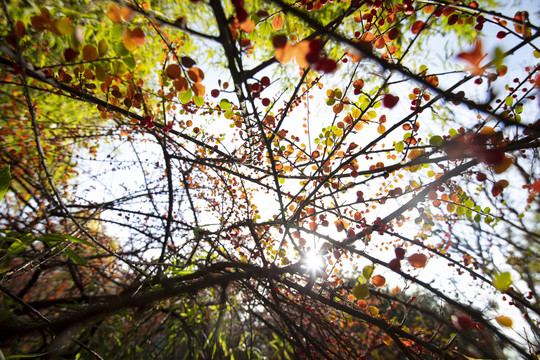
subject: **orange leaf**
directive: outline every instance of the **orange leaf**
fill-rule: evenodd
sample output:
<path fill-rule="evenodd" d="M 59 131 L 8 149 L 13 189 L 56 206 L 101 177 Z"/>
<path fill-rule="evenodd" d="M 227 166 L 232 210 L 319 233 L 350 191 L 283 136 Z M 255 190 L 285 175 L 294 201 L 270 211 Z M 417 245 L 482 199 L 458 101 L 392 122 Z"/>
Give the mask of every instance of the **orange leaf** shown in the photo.
<path fill-rule="evenodd" d="M 137 46 L 139 46 L 144 45 L 144 44 L 146 40 L 145 34 L 141 28 L 137 28 L 132 31 L 132 39 Z"/>
<path fill-rule="evenodd" d="M 374 44 L 375 48 L 380 49 L 384 48 L 385 44 L 385 41 L 383 37 L 378 37 L 374 42 Z"/>
<path fill-rule="evenodd" d="M 194 83 L 192 87 L 192 90 L 195 96 L 201 97 L 204 96 L 205 92 L 205 88 L 202 84 L 198 83 Z"/>
<path fill-rule="evenodd" d="M 336 114 L 338 114 L 342 112 L 344 108 L 343 102 L 342 104 L 341 102 L 336 104 L 333 107 L 333 112 Z"/>
<path fill-rule="evenodd" d="M 457 55 L 457 57 L 467 62 L 468 64 L 467 68 L 471 73 L 473 75 L 482 75 L 485 70 L 485 66 L 480 68 L 480 62 L 484 59 L 485 55 L 482 49 L 482 44 L 479 39 L 475 44 L 474 49 L 469 52 L 464 52 Z"/>
<path fill-rule="evenodd" d="M 283 27 L 284 23 L 284 20 L 281 15 L 277 15 L 279 16 L 275 16 L 272 21 L 272 28 L 275 30 L 279 30 Z"/>
<path fill-rule="evenodd" d="M 422 268 L 426 266 L 427 260 L 427 256 L 424 254 L 417 253 L 408 257 L 408 261 L 413 267 L 418 268 Z"/>
<path fill-rule="evenodd" d="M 411 30 L 413 34 L 417 34 L 423 29 L 425 24 L 423 21 L 419 20 L 418 20 L 413 23 Z"/>
<path fill-rule="evenodd" d="M 123 6 L 120 10 L 120 14 L 123 19 L 129 22 L 133 19 L 135 15 L 129 7 Z"/>
<path fill-rule="evenodd" d="M 94 46 L 88 44 L 84 46 L 82 52 L 83 60 L 86 61 L 93 61 L 98 59 L 98 52 Z"/>
<path fill-rule="evenodd" d="M 371 281 L 375 286 L 380 287 L 384 286 L 386 283 L 386 278 L 380 275 L 375 275 L 371 280 Z"/>
<path fill-rule="evenodd" d="M 253 20 L 249 20 L 249 19 L 240 24 L 240 28 L 246 33 L 250 33 L 254 31 L 255 27 L 255 24 Z"/>
<path fill-rule="evenodd" d="M 375 39 L 375 35 L 374 34 L 370 32 L 366 32 L 361 36 L 360 40 L 364 42 L 370 42 L 374 40 Z"/>
<path fill-rule="evenodd" d="M 197 67 L 191 67 L 188 71 L 188 75 L 191 80 L 197 83 L 202 81 L 204 78 L 204 74 L 202 71 L 202 70 Z"/>
<path fill-rule="evenodd" d="M 291 44 L 287 42 L 284 46 L 280 47 L 277 47 L 275 53 L 275 57 L 277 61 L 283 64 L 285 64 L 291 61 L 293 57 L 294 52 L 294 48 Z"/>
<path fill-rule="evenodd" d="M 177 91 L 181 92 L 185 92 L 188 88 L 188 84 L 187 80 L 183 77 L 180 77 L 179 79 L 173 82 L 173 85 Z"/>
<path fill-rule="evenodd" d="M 293 46 L 293 53 L 299 66 L 303 68 L 307 68 L 309 66 L 309 62 L 307 61 L 306 57 L 310 51 L 310 41 L 306 40 L 303 40 Z"/>
<path fill-rule="evenodd" d="M 126 29 L 123 34 L 123 39 L 122 39 L 124 47 L 129 51 L 131 51 L 145 43 L 145 35 L 141 28 L 137 28 L 133 30 L 127 29 Z"/>
<path fill-rule="evenodd" d="M 427 77 L 426 78 L 426 82 L 430 83 L 432 86 L 437 87 L 439 85 L 439 81 L 437 76 L 435 75 L 431 75 Z"/>
<path fill-rule="evenodd" d="M 110 4 L 107 11 L 106 16 L 115 23 L 121 23 L 122 21 L 120 10 L 117 5 L 113 4 Z"/>
<path fill-rule="evenodd" d="M 181 74 L 181 70 L 179 65 L 175 64 L 171 64 L 167 66 L 166 71 L 167 76 L 171 78 L 176 79 L 180 78 Z"/>

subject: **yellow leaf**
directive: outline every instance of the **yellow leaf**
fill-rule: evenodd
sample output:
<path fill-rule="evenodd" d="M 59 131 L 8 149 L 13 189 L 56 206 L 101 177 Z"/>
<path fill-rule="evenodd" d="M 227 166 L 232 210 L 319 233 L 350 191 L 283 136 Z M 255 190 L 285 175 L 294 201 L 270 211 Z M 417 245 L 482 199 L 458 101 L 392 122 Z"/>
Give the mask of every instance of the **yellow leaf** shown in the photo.
<path fill-rule="evenodd" d="M 75 30 L 72 24 L 70 19 L 66 17 L 66 18 L 59 19 L 55 24 L 57 30 L 63 35 L 69 35 L 73 34 L 74 30 Z"/>
<path fill-rule="evenodd" d="M 507 290 L 511 286 L 512 282 L 511 276 L 510 272 L 502 272 L 504 273 L 499 273 L 495 274 L 493 281 L 493 286 L 498 290 L 503 292 Z"/>
<path fill-rule="evenodd" d="M 370 312 L 373 316 L 377 316 L 379 313 L 379 311 L 377 307 L 373 306 L 370 306 L 368 307 Z"/>
<path fill-rule="evenodd" d="M 495 318 L 498 323 L 502 326 L 507 327 L 511 327 L 513 326 L 513 322 L 512 319 L 506 316 L 499 316 Z"/>
<path fill-rule="evenodd" d="M 100 40 L 98 44 L 98 52 L 100 57 L 101 57 L 107 54 L 108 50 L 108 45 L 106 41 L 104 40 Z"/>

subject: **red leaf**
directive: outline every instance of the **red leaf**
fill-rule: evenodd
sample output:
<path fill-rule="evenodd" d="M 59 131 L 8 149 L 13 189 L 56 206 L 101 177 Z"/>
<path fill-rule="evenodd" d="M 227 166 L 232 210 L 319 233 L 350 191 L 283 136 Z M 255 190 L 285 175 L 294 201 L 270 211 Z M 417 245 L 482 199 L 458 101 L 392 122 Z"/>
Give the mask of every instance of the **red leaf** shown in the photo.
<path fill-rule="evenodd" d="M 316 67 L 316 70 L 321 71 L 325 73 L 333 73 L 337 68 L 337 64 L 334 60 L 326 58 L 319 61 Z"/>
<path fill-rule="evenodd" d="M 383 98 L 383 106 L 388 108 L 392 108 L 398 103 L 399 99 L 399 97 L 391 95 L 392 94 L 385 94 Z"/>
<path fill-rule="evenodd" d="M 454 325 L 457 328 L 461 330 L 469 330 L 475 328 L 476 326 L 473 320 L 468 316 L 464 314 L 463 314 L 456 315 L 452 315 L 452 321 Z"/>
<path fill-rule="evenodd" d="M 394 259 L 389 262 L 388 266 L 391 270 L 396 271 L 396 272 L 401 270 L 401 266 L 400 261 L 399 259 Z"/>

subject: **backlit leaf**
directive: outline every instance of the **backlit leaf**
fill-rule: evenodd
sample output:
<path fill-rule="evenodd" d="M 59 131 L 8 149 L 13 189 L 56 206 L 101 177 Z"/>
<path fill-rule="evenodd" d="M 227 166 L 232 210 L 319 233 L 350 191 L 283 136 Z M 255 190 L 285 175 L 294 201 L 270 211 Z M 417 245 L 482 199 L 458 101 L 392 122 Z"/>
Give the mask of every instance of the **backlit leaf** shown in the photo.
<path fill-rule="evenodd" d="M 278 30 L 279 30 L 283 27 L 284 23 L 284 20 L 282 16 L 280 15 L 276 15 L 272 20 L 272 28 L 277 31 Z"/>
<path fill-rule="evenodd" d="M 502 292 L 503 292 L 507 291 L 512 284 L 512 280 L 510 272 L 505 272 L 501 273 L 496 273 L 494 276 L 493 282 L 493 286 L 498 290 Z"/>
<path fill-rule="evenodd" d="M 386 283 L 386 278 L 381 275 L 375 275 L 371 280 L 374 285 L 378 287 L 381 287 L 385 285 Z"/>
<path fill-rule="evenodd" d="M 10 167 L 8 164 L 0 173 L 0 199 L 1 201 L 9 187 L 11 177 L 10 172 Z"/>
<path fill-rule="evenodd" d="M 88 262 L 74 251 L 70 249 L 65 249 L 64 251 L 67 257 L 68 256 L 75 264 L 80 265 L 88 265 Z"/>
<path fill-rule="evenodd" d="M 463 52 L 457 55 L 457 57 L 467 62 L 467 68 L 471 73 L 473 75 L 481 75 L 485 72 L 485 67 L 481 67 L 480 64 L 483 59 L 485 55 L 482 48 L 482 43 L 479 39 L 475 44 L 474 48 L 468 52 Z"/>
<path fill-rule="evenodd" d="M 507 327 L 512 327 L 513 325 L 513 321 L 510 317 L 504 316 L 499 316 L 495 318 L 498 323 L 502 326 Z"/>
<path fill-rule="evenodd" d="M 110 4 L 107 11 L 107 17 L 115 23 L 121 23 L 122 21 L 120 10 L 118 6 L 114 4 Z"/>
<path fill-rule="evenodd" d="M 166 73 L 168 77 L 173 79 L 177 79 L 181 77 L 181 70 L 179 65 L 175 64 L 169 64 L 166 69 Z"/>
<path fill-rule="evenodd" d="M 363 269 L 362 274 L 365 280 L 369 280 L 371 278 L 373 271 L 373 267 L 369 265 L 366 265 Z"/>
<path fill-rule="evenodd" d="M 427 260 L 428 259 L 426 255 L 421 253 L 417 253 L 412 255 L 407 258 L 408 261 L 413 267 L 418 268 L 422 268 L 426 266 Z"/>
<path fill-rule="evenodd" d="M 413 23 L 411 30 L 413 34 L 417 34 L 422 30 L 424 26 L 424 22 L 420 20 L 418 20 Z"/>
<path fill-rule="evenodd" d="M 353 295 L 354 295 L 356 299 L 363 299 L 369 296 L 369 289 L 367 285 L 365 284 L 357 284 L 353 289 Z"/>
<path fill-rule="evenodd" d="M 89 44 L 88 44 L 84 46 L 82 52 L 83 60 L 86 61 L 94 61 L 98 59 L 99 57 L 98 52 L 95 47 Z"/>

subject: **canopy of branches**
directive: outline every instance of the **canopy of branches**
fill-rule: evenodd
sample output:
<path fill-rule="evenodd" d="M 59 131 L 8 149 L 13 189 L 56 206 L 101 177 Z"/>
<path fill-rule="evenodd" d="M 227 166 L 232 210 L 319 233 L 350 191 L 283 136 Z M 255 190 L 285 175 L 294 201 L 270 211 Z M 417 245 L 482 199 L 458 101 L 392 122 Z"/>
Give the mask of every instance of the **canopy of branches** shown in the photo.
<path fill-rule="evenodd" d="M 540 348 L 539 230 L 537 226 L 540 188 L 539 145 L 540 31 L 537 13 L 491 0 L 188 0 L 12 1 L 0 2 L 0 358 L 154 359 L 536 359 Z"/>

